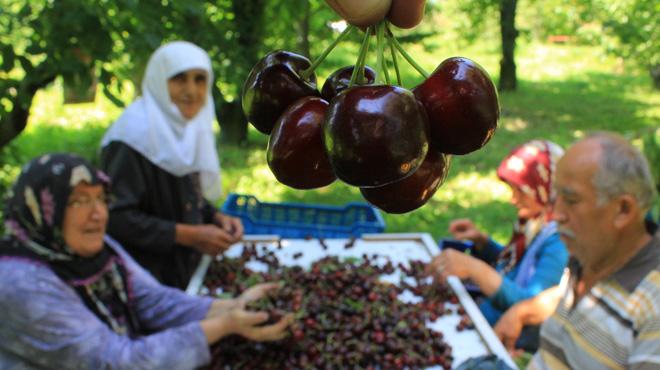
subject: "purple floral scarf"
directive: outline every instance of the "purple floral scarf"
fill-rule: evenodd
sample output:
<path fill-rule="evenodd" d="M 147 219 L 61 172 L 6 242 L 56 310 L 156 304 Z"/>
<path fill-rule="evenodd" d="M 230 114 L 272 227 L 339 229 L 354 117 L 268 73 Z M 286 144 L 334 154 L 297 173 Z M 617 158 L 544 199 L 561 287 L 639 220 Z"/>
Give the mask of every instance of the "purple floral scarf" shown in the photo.
<path fill-rule="evenodd" d="M 109 194 L 109 178 L 102 172 L 95 169 L 83 158 L 69 154 L 54 153 L 41 156 L 27 163 L 9 193 L 4 214 L 7 234 L 0 244 L 0 256 L 21 256 L 46 263 L 61 279 L 74 288 L 86 306 L 113 330 L 119 334 L 133 336 L 139 334 L 138 322 L 131 306 L 130 293 L 126 270 L 121 260 L 112 249 L 106 245 L 101 252 L 92 257 L 83 257 L 76 254 L 65 242 L 61 231 L 69 197 L 74 187 L 82 182 L 92 185 L 102 185 Z"/>

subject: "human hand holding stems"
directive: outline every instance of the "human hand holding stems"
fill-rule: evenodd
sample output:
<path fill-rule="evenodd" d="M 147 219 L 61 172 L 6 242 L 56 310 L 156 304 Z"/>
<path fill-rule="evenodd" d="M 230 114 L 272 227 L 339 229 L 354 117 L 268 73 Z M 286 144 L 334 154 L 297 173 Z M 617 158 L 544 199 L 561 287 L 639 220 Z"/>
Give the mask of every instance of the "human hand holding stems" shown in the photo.
<path fill-rule="evenodd" d="M 415 27 L 420 23 L 423 17 L 426 0 L 363 0 L 359 1 L 349 0 L 326 0 L 326 3 L 338 14 L 348 22 L 359 27 L 365 27 L 374 25 L 387 17 L 388 21 L 397 27 L 406 29 Z"/>

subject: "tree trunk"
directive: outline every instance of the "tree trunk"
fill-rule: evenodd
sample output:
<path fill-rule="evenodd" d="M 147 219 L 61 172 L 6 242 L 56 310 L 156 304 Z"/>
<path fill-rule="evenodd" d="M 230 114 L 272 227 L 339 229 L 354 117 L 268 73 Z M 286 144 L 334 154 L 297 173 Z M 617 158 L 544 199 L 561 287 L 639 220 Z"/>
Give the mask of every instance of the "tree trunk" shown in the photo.
<path fill-rule="evenodd" d="M 232 9 L 235 15 L 234 22 L 238 35 L 237 43 L 240 50 L 240 61 L 237 65 L 236 73 L 245 78 L 259 58 L 259 53 L 263 41 L 264 27 L 264 11 L 266 4 L 266 0 L 232 0 Z M 226 101 L 219 90 L 214 87 L 214 92 L 216 104 L 216 116 L 221 127 L 220 142 L 228 144 L 241 145 L 247 141 L 247 123 L 242 110 L 240 98 L 230 101 Z M 242 92 L 238 91 L 236 96 L 240 96 Z"/>
<path fill-rule="evenodd" d="M 502 58 L 500 64 L 500 76 L 498 88 L 501 91 L 511 91 L 516 90 L 517 84 L 515 58 L 515 44 L 518 33 L 515 27 L 515 20 L 517 0 L 502 0 L 500 4 L 500 19 L 502 50 Z"/>
<path fill-rule="evenodd" d="M 13 108 L 11 112 L 0 119 L 0 148 L 4 147 L 21 133 L 26 128 L 29 115 L 30 109 L 34 96 L 38 90 L 48 85 L 55 79 L 57 75 L 45 72 L 46 68 L 43 64 L 38 67 L 20 83 L 17 96 L 12 101 Z"/>
<path fill-rule="evenodd" d="M 653 86 L 655 90 L 660 90 L 660 64 L 655 64 L 657 65 L 651 66 L 649 68 L 649 72 L 653 82 Z"/>
<path fill-rule="evenodd" d="M 0 148 L 4 147 L 22 132 L 26 127 L 29 114 L 29 107 L 25 108 L 19 105 L 18 101 L 13 101 L 14 107 L 11 112 L 0 120 Z M 29 99 L 31 104 L 31 99 Z"/>
<path fill-rule="evenodd" d="M 310 7 L 309 0 L 302 0 L 301 2 L 302 10 L 302 15 L 298 23 L 298 33 L 297 48 L 301 54 L 311 59 L 310 45 L 309 40 L 310 18 Z"/>
<path fill-rule="evenodd" d="M 247 123 L 242 108 L 240 99 L 237 99 L 233 101 L 221 103 L 220 109 L 222 113 L 221 117 L 223 124 L 221 124 L 220 142 L 223 144 L 240 145 L 247 143 Z"/>

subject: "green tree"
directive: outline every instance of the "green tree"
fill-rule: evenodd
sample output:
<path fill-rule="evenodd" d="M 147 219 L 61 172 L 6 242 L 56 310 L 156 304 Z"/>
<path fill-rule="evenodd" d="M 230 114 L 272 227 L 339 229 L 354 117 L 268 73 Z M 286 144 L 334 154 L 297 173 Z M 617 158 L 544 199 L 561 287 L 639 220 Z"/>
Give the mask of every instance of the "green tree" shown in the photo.
<path fill-rule="evenodd" d="M 649 72 L 655 88 L 660 90 L 660 16 L 660 2 L 647 0 L 549 0 L 532 2 L 526 10 L 525 16 L 531 20 L 529 25 L 535 37 L 541 40 L 552 34 L 572 35 L 575 42 L 586 43 L 603 46 L 607 51 L 620 57 L 625 61 L 638 66 Z"/>
<path fill-rule="evenodd" d="M 0 0 L 0 147 L 4 146 L 25 129 L 32 100 L 36 92 L 59 77 L 85 85 L 97 77 L 103 86 L 105 95 L 119 106 L 130 100 L 121 89 L 123 81 L 130 80 L 139 88 L 142 74 L 150 53 L 165 41 L 184 39 L 196 43 L 209 52 L 217 79 L 213 88 L 217 112 L 221 126 L 221 141 L 237 144 L 246 140 L 247 124 L 241 110 L 240 95 L 242 84 L 250 69 L 266 51 L 276 48 L 298 49 L 305 54 L 312 54 L 323 45 L 316 40 L 327 36 L 331 31 L 325 22 L 334 16 L 322 0 L 267 1 L 263 0 L 221 0 L 210 2 L 200 0 L 178 1 L 144 0 L 63 0 L 44 2 L 25 0 Z"/>
<path fill-rule="evenodd" d="M 604 30 L 615 38 L 616 43 L 608 44 L 610 51 L 626 59 L 633 61 L 648 71 L 655 89 L 660 89 L 660 2 L 649 0 L 595 0 L 600 12 L 599 14 L 603 22 Z"/>

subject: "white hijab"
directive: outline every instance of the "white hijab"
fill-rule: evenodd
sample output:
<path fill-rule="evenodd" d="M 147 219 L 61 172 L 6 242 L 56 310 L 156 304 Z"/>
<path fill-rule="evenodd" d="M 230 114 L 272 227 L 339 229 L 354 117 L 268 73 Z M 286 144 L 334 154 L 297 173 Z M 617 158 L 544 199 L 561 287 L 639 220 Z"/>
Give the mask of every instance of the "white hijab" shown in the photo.
<path fill-rule="evenodd" d="M 207 200 L 216 201 L 221 194 L 220 166 L 212 129 L 215 113 L 211 91 L 213 76 L 210 59 L 205 51 L 192 43 L 181 41 L 174 41 L 160 47 L 153 53 L 148 62 L 142 84 L 142 96 L 129 106 L 112 126 L 108 129 L 101 143 L 102 148 L 114 141 L 121 141 L 137 151 L 157 166 L 176 176 L 181 176 L 199 172 L 202 191 Z M 208 89 L 206 102 L 198 114 L 189 121 L 184 118 L 175 104 L 171 101 L 167 84 L 168 79 L 179 73 L 195 68 L 204 69 L 208 75 Z"/>

